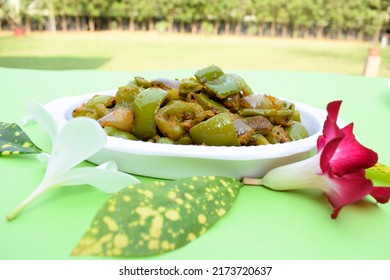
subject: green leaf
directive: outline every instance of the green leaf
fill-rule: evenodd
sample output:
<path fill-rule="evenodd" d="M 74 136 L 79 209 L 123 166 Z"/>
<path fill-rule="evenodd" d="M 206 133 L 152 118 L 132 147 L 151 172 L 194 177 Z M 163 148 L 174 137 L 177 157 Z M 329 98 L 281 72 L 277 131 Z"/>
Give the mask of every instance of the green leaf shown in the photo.
<path fill-rule="evenodd" d="M 390 182 L 390 167 L 378 162 L 377 164 L 376 164 L 372 167 L 366 170 L 367 171 L 366 174 L 369 178 L 374 179 L 382 180 L 385 181 Z"/>
<path fill-rule="evenodd" d="M 42 153 L 41 149 L 36 146 L 31 140 L 25 132 L 15 123 L 11 123 L 13 124 L 8 123 L 0 122 L 0 156 L 3 156 L 13 154 L 31 154 Z"/>
<path fill-rule="evenodd" d="M 136 257 L 164 253 L 181 247 L 202 235 L 223 216 L 225 215 L 237 197 L 242 184 L 237 180 L 232 178 L 208 176 L 209 177 L 194 177 L 171 181 L 162 181 L 150 182 L 127 187 L 111 197 L 99 211 L 92 222 L 90 227 L 73 251 L 71 255 L 119 256 Z"/>

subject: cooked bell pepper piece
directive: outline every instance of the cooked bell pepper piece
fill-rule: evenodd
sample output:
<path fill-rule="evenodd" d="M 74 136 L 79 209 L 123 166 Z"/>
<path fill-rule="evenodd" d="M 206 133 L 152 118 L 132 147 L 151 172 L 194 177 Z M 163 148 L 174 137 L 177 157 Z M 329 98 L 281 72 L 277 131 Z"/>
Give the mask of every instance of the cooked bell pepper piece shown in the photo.
<path fill-rule="evenodd" d="M 140 91 L 139 87 L 135 86 L 127 85 L 128 86 L 123 86 L 119 87 L 116 93 L 115 100 L 116 98 L 116 106 L 120 106 L 125 107 L 132 108 L 132 105 L 137 95 Z"/>
<path fill-rule="evenodd" d="M 143 140 L 147 140 L 154 137 L 157 133 L 156 127 L 155 116 L 157 112 L 161 105 L 169 94 L 168 92 L 162 89 L 158 88 L 149 88 L 140 92 L 135 99 L 133 104 L 134 122 L 134 135 L 138 138 Z"/>
<path fill-rule="evenodd" d="M 282 143 L 290 142 L 291 141 L 286 131 L 280 126 L 274 126 L 270 132 L 270 133 L 266 135 L 266 138 L 271 144 Z"/>
<path fill-rule="evenodd" d="M 93 107 L 97 105 L 97 104 L 101 104 L 105 106 L 103 107 L 109 108 L 113 108 L 115 105 L 115 97 L 107 95 L 97 95 L 92 98 L 86 103 L 86 107 Z"/>
<path fill-rule="evenodd" d="M 174 144 L 174 141 L 166 137 L 159 137 L 156 139 L 156 143 L 163 144 Z"/>
<path fill-rule="evenodd" d="M 294 110 L 286 109 L 279 110 L 275 109 L 242 109 L 238 111 L 239 115 L 246 117 L 249 116 L 291 116 L 294 112 Z"/>
<path fill-rule="evenodd" d="M 234 78 L 230 75 L 225 74 L 218 78 L 219 79 L 209 81 L 205 83 L 205 87 L 208 92 L 210 92 L 210 94 L 222 99 L 234 94 L 240 93 L 241 89 L 240 88 L 237 84 Z"/>
<path fill-rule="evenodd" d="M 227 112 L 229 110 L 221 104 L 211 99 L 205 93 L 201 93 L 196 95 L 196 102 L 200 105 L 201 105 L 204 110 L 210 110 L 214 112 L 215 113 Z"/>
<path fill-rule="evenodd" d="M 190 136 L 189 135 L 185 135 L 177 141 L 177 144 L 184 145 L 189 145 L 193 144 L 193 142 Z"/>
<path fill-rule="evenodd" d="M 168 90 L 168 92 L 169 94 L 167 98 L 168 102 L 171 101 L 175 100 L 179 100 L 182 98 L 179 95 L 179 94 L 178 90 L 174 89 L 172 89 Z"/>
<path fill-rule="evenodd" d="M 284 127 L 288 127 L 292 125 L 293 120 L 292 116 L 294 115 L 290 114 L 292 115 L 280 116 L 270 116 L 268 117 L 271 123 L 275 125 L 280 125 Z"/>
<path fill-rule="evenodd" d="M 221 113 L 216 115 L 211 118 L 196 125 L 190 129 L 190 134 L 195 144 L 205 145 L 212 146 L 241 146 L 237 136 L 233 122 L 230 117 L 228 113 Z"/>
<path fill-rule="evenodd" d="M 147 89 L 145 88 L 149 88 L 153 85 L 152 84 L 151 82 L 147 80 L 142 77 L 138 76 L 137 76 L 135 77 L 134 78 L 134 82 L 137 86 Z"/>
<path fill-rule="evenodd" d="M 202 91 L 204 87 L 203 85 L 196 81 L 191 79 L 183 79 L 180 84 L 179 87 L 179 95 L 185 97 L 187 94 L 192 93 L 196 93 Z"/>
<path fill-rule="evenodd" d="M 116 97 L 105 95 L 95 95 L 86 103 L 79 107 L 78 107 L 73 110 L 72 115 L 74 117 L 84 116 L 96 119 L 96 120 L 102 117 L 110 112 L 110 109 L 114 107 L 116 103 L 115 98 Z"/>
<path fill-rule="evenodd" d="M 105 126 L 104 129 L 107 135 L 110 136 L 131 140 L 138 140 L 133 134 L 123 131 L 120 130 L 114 127 L 110 126 Z"/>
<path fill-rule="evenodd" d="M 269 142 L 264 135 L 260 134 L 254 134 L 254 136 L 253 134 L 249 143 L 250 144 L 257 146 L 260 145 L 266 145 L 270 144 Z"/>
<path fill-rule="evenodd" d="M 232 77 L 240 89 L 240 94 L 241 92 L 242 96 L 248 96 L 253 95 L 253 91 L 252 90 L 245 81 L 242 77 L 236 74 L 227 74 L 231 77 Z"/>
<path fill-rule="evenodd" d="M 301 122 L 301 119 L 300 112 L 297 110 L 296 109 L 292 115 L 292 120 L 297 122 Z"/>
<path fill-rule="evenodd" d="M 299 122 L 294 121 L 290 127 L 285 128 L 285 130 L 287 133 L 290 139 L 294 141 L 301 139 L 303 139 L 309 137 L 309 134 L 305 127 Z"/>
<path fill-rule="evenodd" d="M 212 65 L 205 68 L 198 70 L 194 75 L 198 81 L 198 82 L 203 83 L 205 83 L 209 81 L 213 81 L 219 78 L 224 74 L 221 68 L 217 66 L 213 65 Z"/>
<path fill-rule="evenodd" d="M 158 110 L 155 118 L 157 126 L 163 135 L 175 141 L 179 140 L 184 134 L 188 132 L 190 128 L 202 121 L 205 117 L 204 111 L 200 105 L 196 103 L 191 103 L 179 100 L 176 100 Z"/>

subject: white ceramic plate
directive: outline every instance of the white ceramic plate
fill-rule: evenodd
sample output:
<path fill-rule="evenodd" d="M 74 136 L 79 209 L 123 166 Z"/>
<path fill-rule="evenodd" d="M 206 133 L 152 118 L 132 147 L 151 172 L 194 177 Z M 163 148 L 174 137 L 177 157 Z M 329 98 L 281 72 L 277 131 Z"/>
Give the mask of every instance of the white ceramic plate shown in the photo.
<path fill-rule="evenodd" d="M 100 164 L 109 160 L 115 160 L 120 170 L 131 174 L 168 179 L 175 179 L 198 175 L 205 175 L 226 176 L 236 178 L 240 178 L 244 176 L 257 177 L 264 176 L 266 172 L 273 168 L 307 158 L 316 147 L 317 138 L 322 132 L 322 127 L 326 116 L 326 112 L 301 103 L 293 101 L 300 113 L 303 124 L 307 129 L 311 137 L 288 143 L 261 146 L 221 147 L 186 145 L 178 145 L 160 144 L 109 137 L 107 143 L 103 149 L 91 157 L 89 161 L 96 164 Z M 109 90 L 100 92 L 71 97 L 59 98 L 48 103 L 44 106 L 53 116 L 60 129 L 70 119 L 73 109 L 97 94 L 115 95 L 116 90 Z"/>

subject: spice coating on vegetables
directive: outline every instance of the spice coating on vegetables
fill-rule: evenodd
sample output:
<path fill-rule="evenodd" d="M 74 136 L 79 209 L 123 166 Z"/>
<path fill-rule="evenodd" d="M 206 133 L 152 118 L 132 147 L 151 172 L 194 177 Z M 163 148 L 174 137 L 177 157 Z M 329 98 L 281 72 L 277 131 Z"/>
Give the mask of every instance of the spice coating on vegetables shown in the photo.
<path fill-rule="evenodd" d="M 218 66 L 213 65 L 197 71 L 193 77 L 180 80 L 174 80 L 163 78 L 149 81 L 141 77 L 136 77 L 125 86 L 119 87 L 115 96 L 97 95 L 73 110 L 73 117 L 84 116 L 96 119 L 104 129 L 108 135 L 127 139 L 169 144 L 221 146 L 242 146 L 263 145 L 295 141 L 309 136 L 306 128 L 302 125 L 299 112 L 292 103 L 267 94 L 254 94 L 243 78 L 235 74 L 224 73 Z"/>

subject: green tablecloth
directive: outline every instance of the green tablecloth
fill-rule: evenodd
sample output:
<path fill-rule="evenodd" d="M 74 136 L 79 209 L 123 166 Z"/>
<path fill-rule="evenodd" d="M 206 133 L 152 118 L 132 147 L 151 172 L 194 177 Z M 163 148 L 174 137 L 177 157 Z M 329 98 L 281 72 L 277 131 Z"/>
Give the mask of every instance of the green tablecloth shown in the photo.
<path fill-rule="evenodd" d="M 244 187 L 235 203 L 227 215 L 201 237 L 184 247 L 172 252 L 156 256 L 151 259 L 390 259 L 390 205 L 376 205 L 371 202 L 362 202 L 344 208 L 336 220 L 330 218 L 331 209 L 324 196 L 303 194 L 298 192 L 277 192 L 258 187 Z M 35 188 L 43 176 L 45 167 L 32 158 L 9 157 L 0 159 L 0 224 L 0 259 L 80 259 L 71 257 L 70 253 L 88 227 L 96 212 L 109 196 L 89 187 L 72 187 L 53 190 L 43 195 L 15 220 L 9 223 L 5 219 L 6 214 Z M 268 71 L 232 71 L 244 77 L 254 91 L 279 96 L 308 104 L 324 110 L 328 102 L 338 99 L 343 100 L 340 116 L 345 122 L 355 122 L 355 133 L 361 142 L 378 153 L 380 162 L 390 165 L 390 151 L 388 145 L 390 137 L 390 92 L 386 78 L 367 78 L 356 76 L 300 72 Z M 100 90 L 111 89 L 124 84 L 134 76 L 139 75 L 149 78 L 163 77 L 180 78 L 191 76 L 194 70 L 176 70 L 141 72 L 71 71 L 37 71 L 0 68 L 0 86 L 1 100 L 0 121 L 19 123 L 27 113 L 27 102 L 32 99 L 44 103 L 59 97 L 77 95 Z M 44 131 L 36 124 L 30 124 L 24 128 L 36 143 L 45 146 L 50 141 Z"/>

